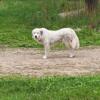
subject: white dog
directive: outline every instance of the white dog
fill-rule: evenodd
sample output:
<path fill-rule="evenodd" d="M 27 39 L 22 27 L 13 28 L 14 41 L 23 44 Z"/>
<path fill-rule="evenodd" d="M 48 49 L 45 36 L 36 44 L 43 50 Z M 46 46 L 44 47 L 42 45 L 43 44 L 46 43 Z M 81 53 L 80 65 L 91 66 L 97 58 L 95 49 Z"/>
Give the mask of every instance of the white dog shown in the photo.
<path fill-rule="evenodd" d="M 51 44 L 58 41 L 62 40 L 64 42 L 65 46 L 68 46 L 69 45 L 71 50 L 70 57 L 74 57 L 75 55 L 74 54 L 74 50 L 79 48 L 80 44 L 79 45 L 79 40 L 74 30 L 70 28 L 63 28 L 59 30 L 54 31 L 46 29 L 47 28 L 36 28 L 32 30 L 32 37 L 40 43 L 42 43 L 44 45 L 45 51 L 45 56 L 44 54 L 43 58 L 46 59 L 48 55 L 48 51 L 50 47 Z"/>

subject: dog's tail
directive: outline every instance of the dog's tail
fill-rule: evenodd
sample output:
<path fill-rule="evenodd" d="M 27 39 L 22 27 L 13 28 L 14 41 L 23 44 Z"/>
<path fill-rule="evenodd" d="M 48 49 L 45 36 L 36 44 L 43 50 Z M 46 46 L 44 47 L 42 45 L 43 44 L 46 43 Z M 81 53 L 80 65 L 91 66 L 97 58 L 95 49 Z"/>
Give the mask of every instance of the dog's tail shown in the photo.
<path fill-rule="evenodd" d="M 80 44 L 78 36 L 76 35 L 75 39 L 76 37 L 76 48 L 77 50 L 80 46 Z"/>
<path fill-rule="evenodd" d="M 80 42 L 78 37 L 76 33 L 75 35 L 76 43 L 76 48 L 77 50 L 80 46 Z M 78 28 L 74 29 L 75 34 L 76 32 L 80 32 L 81 30 L 81 28 Z"/>

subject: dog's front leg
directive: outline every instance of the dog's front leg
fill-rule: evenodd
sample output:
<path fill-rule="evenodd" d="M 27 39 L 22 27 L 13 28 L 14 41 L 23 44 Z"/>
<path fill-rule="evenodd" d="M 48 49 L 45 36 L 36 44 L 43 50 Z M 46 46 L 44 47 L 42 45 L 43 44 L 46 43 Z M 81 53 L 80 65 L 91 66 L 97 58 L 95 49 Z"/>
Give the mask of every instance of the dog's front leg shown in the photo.
<path fill-rule="evenodd" d="M 48 53 L 50 47 L 49 43 L 45 43 L 44 47 L 45 51 L 45 53 L 43 57 L 43 59 L 47 59 Z"/>

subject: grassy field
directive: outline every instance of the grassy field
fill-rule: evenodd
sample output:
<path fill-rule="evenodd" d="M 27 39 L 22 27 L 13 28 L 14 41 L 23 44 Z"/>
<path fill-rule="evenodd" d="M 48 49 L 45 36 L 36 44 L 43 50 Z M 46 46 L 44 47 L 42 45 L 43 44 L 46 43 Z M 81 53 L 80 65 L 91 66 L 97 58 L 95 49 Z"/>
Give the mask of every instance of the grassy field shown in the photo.
<path fill-rule="evenodd" d="M 70 10 L 79 9 L 83 7 L 83 0 L 81 0 L 82 2 L 79 4 L 78 0 L 77 0 L 75 4 L 74 0 L 0 0 L 0 47 L 4 46 L 11 47 L 28 47 L 41 48 L 42 46 L 33 40 L 31 34 L 32 29 L 36 27 L 45 27 L 49 29 L 58 29 L 64 27 L 68 27 L 77 28 L 79 27 L 83 29 L 81 31 L 77 33 L 80 39 L 81 46 L 94 45 L 100 45 L 100 25 L 98 24 L 94 30 L 90 30 L 85 26 L 87 26 L 89 22 L 89 18 L 83 13 L 79 16 L 67 17 L 63 19 L 58 16 L 58 13 L 68 10 Z M 100 75 L 95 75 L 97 76 L 73 77 L 58 77 L 32 78 L 20 76 L 1 77 L 0 80 L 0 100 L 100 100 Z M 96 18 L 96 20 L 100 18 L 99 12 Z M 60 45 L 59 47 L 61 48 L 64 46 Z M 78 8 L 75 6 L 79 5 Z"/>
<path fill-rule="evenodd" d="M 31 33 L 32 29 L 36 27 L 45 27 L 51 29 L 58 29 L 64 27 L 70 27 L 75 28 L 79 27 L 82 28 L 82 31 L 78 32 L 78 35 L 80 39 L 81 45 L 81 46 L 92 45 L 100 45 L 100 36 L 99 32 L 95 30 L 89 30 L 86 28 L 84 27 L 89 23 L 88 19 L 89 21 L 88 17 L 83 14 L 79 15 L 81 16 L 68 17 L 64 19 L 60 18 L 57 14 L 66 10 L 73 10 L 77 8 L 79 9 L 83 7 L 83 2 L 80 3 L 78 2 L 75 3 L 73 0 L 72 1 L 66 0 L 0 0 L 0 45 L 3 45 L 11 47 L 42 47 L 42 46 L 38 44 L 33 40 L 32 41 Z M 98 30 L 98 29 L 100 26 L 99 25 L 95 28 Z M 98 20 L 100 16 L 98 14 Z"/>
<path fill-rule="evenodd" d="M 37 78 L 19 77 L 4 77 L 0 78 L 0 100 L 100 100 L 100 76 L 96 75 L 97 76 L 73 77 L 53 77 Z"/>

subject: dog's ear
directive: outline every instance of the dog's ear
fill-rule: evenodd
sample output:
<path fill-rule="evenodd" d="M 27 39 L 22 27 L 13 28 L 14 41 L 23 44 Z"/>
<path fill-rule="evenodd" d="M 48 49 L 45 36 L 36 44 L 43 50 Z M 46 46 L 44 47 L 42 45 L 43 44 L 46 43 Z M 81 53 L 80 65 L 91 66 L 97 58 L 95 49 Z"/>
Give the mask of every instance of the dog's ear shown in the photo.
<path fill-rule="evenodd" d="M 40 30 L 40 34 L 43 35 L 43 30 Z"/>

